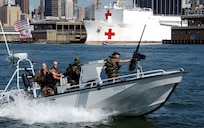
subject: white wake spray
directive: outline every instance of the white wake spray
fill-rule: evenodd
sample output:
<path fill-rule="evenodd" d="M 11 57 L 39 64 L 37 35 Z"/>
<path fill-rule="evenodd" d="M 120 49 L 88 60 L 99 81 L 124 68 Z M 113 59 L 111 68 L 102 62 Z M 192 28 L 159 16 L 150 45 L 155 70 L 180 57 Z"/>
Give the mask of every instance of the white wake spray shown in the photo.
<path fill-rule="evenodd" d="M 34 100 L 30 100 L 25 97 L 23 93 L 20 93 L 20 95 L 16 95 L 16 92 L 15 94 L 11 96 L 14 96 L 15 101 L 0 106 L 0 117 L 4 117 L 13 119 L 20 120 L 27 124 L 40 123 L 57 123 L 64 122 L 68 123 L 89 122 L 97 122 L 109 118 L 111 114 L 105 112 L 100 109 L 90 109 L 88 110 L 83 108 L 79 108 L 67 107 L 57 105 L 54 103 L 42 101 Z"/>

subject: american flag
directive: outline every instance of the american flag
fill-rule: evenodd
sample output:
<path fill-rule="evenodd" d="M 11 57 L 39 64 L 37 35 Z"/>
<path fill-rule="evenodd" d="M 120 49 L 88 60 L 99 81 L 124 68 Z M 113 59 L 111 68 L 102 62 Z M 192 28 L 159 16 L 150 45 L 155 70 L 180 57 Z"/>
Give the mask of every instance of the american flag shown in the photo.
<path fill-rule="evenodd" d="M 30 29 L 26 29 L 21 31 L 19 36 L 21 39 L 32 38 L 31 30 Z"/>
<path fill-rule="evenodd" d="M 30 26 L 29 25 L 28 19 L 24 19 L 22 20 L 17 21 L 14 23 L 14 27 L 15 31 L 20 31 L 24 29 L 26 29 Z"/>

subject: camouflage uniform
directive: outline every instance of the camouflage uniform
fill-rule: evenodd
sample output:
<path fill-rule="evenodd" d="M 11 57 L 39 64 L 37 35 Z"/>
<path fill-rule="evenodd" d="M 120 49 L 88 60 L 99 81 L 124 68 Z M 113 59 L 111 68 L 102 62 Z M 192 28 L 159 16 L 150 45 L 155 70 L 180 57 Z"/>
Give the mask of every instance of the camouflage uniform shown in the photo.
<path fill-rule="evenodd" d="M 110 56 L 109 59 L 106 60 L 105 67 L 106 75 L 107 73 L 108 78 L 112 78 L 119 77 L 118 72 L 120 68 L 120 66 L 118 62 L 115 60 L 119 58 L 115 58 L 112 56 Z M 114 55 L 114 54 L 115 53 L 111 54 Z"/>
<path fill-rule="evenodd" d="M 65 73 L 63 74 L 67 76 L 68 76 L 68 82 L 72 85 L 70 86 L 75 85 L 79 84 L 79 81 L 81 69 L 80 64 L 79 65 L 80 61 L 79 58 L 75 58 L 74 63 L 75 64 L 69 64 L 69 66 L 67 68 Z"/>

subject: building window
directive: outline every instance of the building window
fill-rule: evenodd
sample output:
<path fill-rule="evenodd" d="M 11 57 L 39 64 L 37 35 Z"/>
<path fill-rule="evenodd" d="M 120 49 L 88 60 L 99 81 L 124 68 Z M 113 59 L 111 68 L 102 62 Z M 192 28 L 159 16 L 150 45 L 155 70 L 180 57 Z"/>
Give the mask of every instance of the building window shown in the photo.
<path fill-rule="evenodd" d="M 57 31 L 62 31 L 62 25 L 57 25 Z"/>
<path fill-rule="evenodd" d="M 70 34 L 74 34 L 74 25 L 69 25 L 69 30 Z"/>
<path fill-rule="evenodd" d="M 76 31 L 78 31 L 79 33 L 80 29 L 80 25 L 76 25 Z"/>
<path fill-rule="evenodd" d="M 64 31 L 68 31 L 68 25 L 63 25 L 63 27 Z"/>

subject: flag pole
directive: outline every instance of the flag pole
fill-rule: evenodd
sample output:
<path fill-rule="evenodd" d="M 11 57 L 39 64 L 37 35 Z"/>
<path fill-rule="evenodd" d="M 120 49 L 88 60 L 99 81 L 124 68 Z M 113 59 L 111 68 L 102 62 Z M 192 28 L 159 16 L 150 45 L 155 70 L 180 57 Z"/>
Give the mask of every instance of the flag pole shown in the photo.
<path fill-rule="evenodd" d="M 6 45 L 7 51 L 9 55 L 9 56 L 13 56 L 12 55 L 9 48 L 5 34 L 1 21 L 0 20 L 0 24 L 2 32 L 3 37 Z"/>

